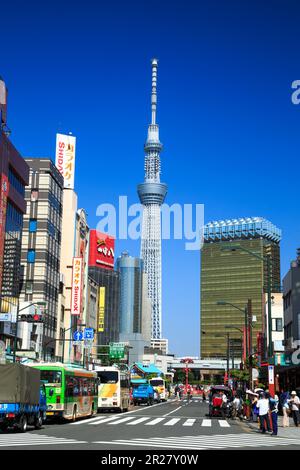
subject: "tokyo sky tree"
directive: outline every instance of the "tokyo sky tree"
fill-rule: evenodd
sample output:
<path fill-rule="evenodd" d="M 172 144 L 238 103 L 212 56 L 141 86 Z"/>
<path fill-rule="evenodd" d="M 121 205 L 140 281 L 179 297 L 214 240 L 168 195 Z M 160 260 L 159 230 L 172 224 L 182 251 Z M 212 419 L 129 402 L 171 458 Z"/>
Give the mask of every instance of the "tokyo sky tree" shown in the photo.
<path fill-rule="evenodd" d="M 158 60 L 152 59 L 152 85 L 151 104 L 152 118 L 151 123 L 148 128 L 148 136 L 144 147 L 145 151 L 145 182 L 138 186 L 138 193 L 140 201 L 143 206 L 143 217 L 141 247 L 141 257 L 144 262 L 144 269 L 148 276 L 148 295 L 152 302 L 152 339 L 162 339 L 162 304 L 161 253 L 161 205 L 163 204 L 167 191 L 167 185 L 160 182 L 160 153 L 162 150 L 162 145 L 159 140 L 159 127 L 156 122 L 157 94 L 157 72 Z"/>

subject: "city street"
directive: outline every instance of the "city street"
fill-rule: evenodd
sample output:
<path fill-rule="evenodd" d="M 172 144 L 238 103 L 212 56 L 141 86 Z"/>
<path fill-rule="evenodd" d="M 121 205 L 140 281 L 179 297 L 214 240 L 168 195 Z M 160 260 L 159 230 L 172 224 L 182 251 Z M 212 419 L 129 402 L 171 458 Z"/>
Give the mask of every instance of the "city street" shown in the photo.
<path fill-rule="evenodd" d="M 208 419 L 208 405 L 194 398 L 189 404 L 186 400 L 179 401 L 173 399 L 165 403 L 154 405 L 150 407 L 144 406 L 137 407 L 132 411 L 123 414 L 109 413 L 102 413 L 93 418 L 80 420 L 74 423 L 56 424 L 47 424 L 40 430 L 33 430 L 23 434 L 10 432 L 5 434 L 0 434 L 0 449 L 14 449 L 27 450 L 40 449 L 49 450 L 53 449 L 84 450 L 131 450 L 135 449 L 152 450 L 172 450 L 239 449 L 247 449 L 254 448 L 263 450 L 272 448 L 291 449 L 300 449 L 300 430 L 290 427 L 288 436 L 283 436 L 273 437 L 269 435 L 262 436 L 243 422 L 216 418 Z"/>

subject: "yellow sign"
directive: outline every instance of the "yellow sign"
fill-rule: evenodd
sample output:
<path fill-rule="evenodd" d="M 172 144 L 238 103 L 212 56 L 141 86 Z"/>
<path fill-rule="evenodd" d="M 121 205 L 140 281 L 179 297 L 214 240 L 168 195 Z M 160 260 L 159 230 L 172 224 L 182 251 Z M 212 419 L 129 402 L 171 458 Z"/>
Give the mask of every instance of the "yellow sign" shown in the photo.
<path fill-rule="evenodd" d="M 98 319 L 98 332 L 104 332 L 104 327 L 105 307 L 105 287 L 100 287 L 99 290 L 99 300 Z"/>

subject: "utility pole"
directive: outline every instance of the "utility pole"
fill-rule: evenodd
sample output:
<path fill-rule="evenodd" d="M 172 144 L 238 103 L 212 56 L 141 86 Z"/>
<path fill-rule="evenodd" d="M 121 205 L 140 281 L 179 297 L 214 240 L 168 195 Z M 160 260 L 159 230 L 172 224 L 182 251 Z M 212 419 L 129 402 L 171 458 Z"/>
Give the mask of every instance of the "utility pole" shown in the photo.
<path fill-rule="evenodd" d="M 248 331 L 249 351 L 249 384 L 251 391 L 253 387 L 252 380 L 252 300 L 248 298 L 247 307 L 247 315 Z"/>

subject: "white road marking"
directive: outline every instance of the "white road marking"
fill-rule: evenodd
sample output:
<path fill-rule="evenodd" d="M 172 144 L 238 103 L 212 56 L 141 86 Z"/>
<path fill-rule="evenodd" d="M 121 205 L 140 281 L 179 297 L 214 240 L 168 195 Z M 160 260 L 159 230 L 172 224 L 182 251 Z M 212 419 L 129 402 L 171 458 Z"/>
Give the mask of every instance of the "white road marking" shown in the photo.
<path fill-rule="evenodd" d="M 146 425 L 155 425 L 164 420 L 166 418 L 157 418 L 147 423 L 144 424 Z"/>
<path fill-rule="evenodd" d="M 114 425 L 123 423 L 133 419 L 135 418 L 131 416 L 132 417 L 128 417 L 117 420 L 114 421 L 109 423 L 109 425 Z"/>
<path fill-rule="evenodd" d="M 220 427 L 225 427 L 223 428 L 228 427 L 226 428 L 230 427 L 230 425 L 227 421 L 223 420 L 218 420 Z"/>
<path fill-rule="evenodd" d="M 150 419 L 150 417 L 144 417 L 137 419 L 131 422 L 127 423 L 127 425 L 136 425 L 141 423 L 145 421 Z"/>
<path fill-rule="evenodd" d="M 114 416 L 110 417 L 102 418 L 100 420 L 93 422 L 86 423 L 89 425 L 93 425 L 96 426 L 96 425 L 109 422 L 115 420 L 120 419 L 120 416 Z"/>
<path fill-rule="evenodd" d="M 187 419 L 183 424 L 183 426 L 193 426 L 196 420 L 197 419 Z"/>
<path fill-rule="evenodd" d="M 180 406 L 168 413 L 163 415 L 163 417 L 166 417 L 173 413 L 177 411 L 181 408 L 182 408 L 183 405 Z"/>
<path fill-rule="evenodd" d="M 100 441 L 94 442 L 94 444 L 111 444 L 129 446 L 135 446 L 174 449 L 193 449 L 195 450 L 233 448 L 251 447 L 255 448 L 264 447 L 274 447 L 283 446 L 300 445 L 300 439 L 285 438 L 266 436 L 245 433 L 243 434 L 211 435 L 187 436 L 178 437 L 142 439 L 140 438 L 128 440 Z"/>
<path fill-rule="evenodd" d="M 212 423 L 210 419 L 203 419 L 201 426 L 204 427 L 211 427 Z"/>
<path fill-rule="evenodd" d="M 65 438 L 61 438 L 53 436 L 44 435 L 36 434 L 27 433 L 20 435 L 14 434 L 10 434 L 0 435 L 0 447 L 28 446 L 38 446 L 45 445 L 43 446 L 62 444 L 76 444 L 87 443 L 87 441 L 80 441 L 75 439 Z"/>
<path fill-rule="evenodd" d="M 174 418 L 169 421 L 163 424 L 166 426 L 171 426 L 175 425 L 179 420 L 180 422 L 180 418 Z"/>

